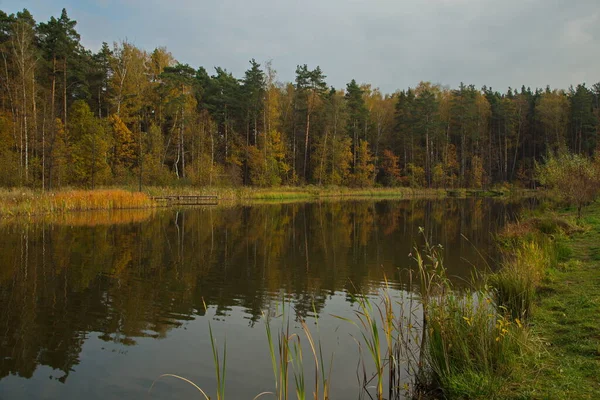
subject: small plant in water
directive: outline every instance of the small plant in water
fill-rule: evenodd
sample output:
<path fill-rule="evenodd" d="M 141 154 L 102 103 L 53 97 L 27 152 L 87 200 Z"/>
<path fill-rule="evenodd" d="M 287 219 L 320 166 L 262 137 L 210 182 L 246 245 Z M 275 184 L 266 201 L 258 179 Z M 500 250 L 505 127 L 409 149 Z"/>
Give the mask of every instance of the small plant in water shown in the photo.
<path fill-rule="evenodd" d="M 217 343 L 213 333 L 211 325 L 209 321 L 209 332 L 213 357 L 213 361 L 215 369 L 215 373 L 217 382 L 217 391 L 216 396 L 217 400 L 225 400 L 225 390 L 226 354 L 226 341 L 225 341 L 223 350 L 222 361 L 219 355 Z M 205 400 L 209 400 L 211 399 L 204 390 L 192 381 L 184 377 L 174 374 L 162 374 L 154 381 L 149 389 L 149 393 L 151 391 L 158 380 L 167 377 L 172 377 L 183 381 L 191 385 L 202 394 Z M 208 309 L 206 304 L 203 299 L 203 304 L 206 312 Z"/>

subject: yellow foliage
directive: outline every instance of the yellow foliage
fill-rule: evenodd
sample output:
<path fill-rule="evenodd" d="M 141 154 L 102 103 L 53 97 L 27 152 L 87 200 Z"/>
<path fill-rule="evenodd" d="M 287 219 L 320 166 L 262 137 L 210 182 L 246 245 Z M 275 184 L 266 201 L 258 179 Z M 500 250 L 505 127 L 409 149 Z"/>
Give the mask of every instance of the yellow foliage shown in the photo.
<path fill-rule="evenodd" d="M 114 114 L 109 117 L 109 121 L 111 125 L 114 143 L 113 152 L 113 158 L 112 162 L 114 171 L 120 168 L 129 169 L 137 159 L 137 146 L 134 140 L 132 133 L 118 115 Z"/>
<path fill-rule="evenodd" d="M 367 186 L 372 186 L 374 177 L 375 168 L 373 164 L 373 158 L 369 148 L 369 144 L 367 141 L 360 139 L 357 151 L 357 160 L 352 178 L 354 185 L 362 187 Z"/>

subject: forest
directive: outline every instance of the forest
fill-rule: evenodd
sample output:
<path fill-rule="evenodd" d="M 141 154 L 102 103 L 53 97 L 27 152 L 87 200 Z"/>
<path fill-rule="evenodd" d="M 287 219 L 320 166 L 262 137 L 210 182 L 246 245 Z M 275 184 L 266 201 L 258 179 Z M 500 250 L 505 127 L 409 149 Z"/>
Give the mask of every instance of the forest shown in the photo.
<path fill-rule="evenodd" d="M 502 93 L 490 88 L 464 84 L 455 89 L 435 83 L 420 82 L 414 87 L 386 94 L 371 85 L 353 80 L 343 88 L 330 87 L 320 66 L 297 65 L 294 82 L 280 82 L 270 60 L 261 64 L 252 58 L 243 77 L 235 77 L 224 68 L 194 67 L 181 63 L 163 46 L 147 52 L 126 40 L 103 45 L 96 53 L 82 46 L 76 23 L 63 8 L 60 16 L 38 23 L 27 9 L 12 15 L 0 10 L 1 87 L 0 92 L 0 186 L 56 190 L 62 187 L 134 186 L 151 185 L 234 186 L 325 185 L 362 186 L 463 187 L 482 188 L 508 183 L 527 188 L 536 187 L 535 164 L 550 154 L 565 151 L 591 156 L 600 146 L 600 83 L 560 89 L 523 87 Z"/>

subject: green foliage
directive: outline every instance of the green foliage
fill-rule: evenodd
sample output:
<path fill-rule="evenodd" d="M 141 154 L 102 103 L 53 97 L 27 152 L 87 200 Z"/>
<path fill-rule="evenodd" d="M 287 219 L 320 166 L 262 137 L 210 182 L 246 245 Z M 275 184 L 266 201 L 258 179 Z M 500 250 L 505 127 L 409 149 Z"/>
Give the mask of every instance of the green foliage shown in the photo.
<path fill-rule="evenodd" d="M 442 164 L 441 163 L 437 163 L 433 168 L 432 173 L 432 183 L 434 188 L 440 188 L 445 186 L 446 182 L 446 173 Z"/>
<path fill-rule="evenodd" d="M 88 105 L 83 101 L 76 101 L 71 107 L 70 131 L 71 139 L 71 158 L 72 162 L 70 166 L 73 173 L 71 182 L 77 185 L 82 185 L 91 186 L 109 184 L 111 180 L 111 172 L 108 164 L 108 160 L 110 145 L 109 139 L 106 134 L 103 124 L 95 118 Z"/>
<path fill-rule="evenodd" d="M 447 398 L 463 398 L 486 397 L 496 393 L 502 384 L 502 380 L 510 374 L 512 365 L 521 352 L 527 341 L 526 329 L 518 319 L 513 320 L 502 315 L 484 292 L 463 294 L 447 293 L 432 300 L 428 308 L 427 360 L 433 374 L 433 379 L 442 389 Z"/>
<path fill-rule="evenodd" d="M 21 183 L 19 179 L 18 160 L 18 155 L 11 151 L 2 151 L 0 154 L 0 185 L 6 187 L 13 187 L 17 186 Z"/>
<path fill-rule="evenodd" d="M 409 163 L 407 167 L 407 172 L 410 186 L 414 188 L 424 187 L 426 184 L 426 177 L 424 168 L 411 163 Z"/>
<path fill-rule="evenodd" d="M 369 149 L 369 145 L 367 141 L 360 139 L 357 151 L 357 158 L 352 177 L 352 185 L 360 187 L 372 186 L 373 184 L 375 168 L 373 164 L 373 158 Z"/>
<path fill-rule="evenodd" d="M 524 188 L 534 188 L 533 168 L 547 154 L 557 150 L 589 155 L 599 148 L 600 86 L 573 85 L 568 91 L 521 88 L 500 93 L 484 86 L 481 90 L 463 83 L 454 90 L 429 82 L 421 82 L 415 87 L 386 95 L 372 85 L 351 80 L 343 89 L 329 88 L 322 68 L 298 64 L 294 82 L 279 82 L 270 62 L 262 65 L 252 59 L 242 78 L 219 66 L 212 72 L 177 62 L 164 46 L 148 52 L 127 41 L 103 45 L 95 54 L 82 46 L 76 24 L 63 9 L 59 16 L 38 24 L 28 10 L 0 17 L 0 52 L 4 61 L 0 94 L 0 155 L 7 165 L 0 185 L 30 185 L 48 188 L 65 184 L 91 186 L 91 165 L 99 169 L 98 181 L 107 184 L 130 184 L 140 178 L 143 183 L 178 184 L 267 185 L 304 184 L 364 186 L 377 185 L 393 186 L 408 183 L 414 187 L 480 187 L 517 180 Z M 110 148 L 108 159 L 111 174 L 106 175 L 104 166 L 90 161 L 90 147 L 107 143 Z M 90 128 L 77 127 L 73 120 L 89 119 L 90 112 L 106 139 L 99 143 L 100 134 L 83 139 Z M 160 152 L 145 147 L 145 136 L 153 125 L 163 146 Z M 264 156 L 249 160 L 248 146 L 255 146 Z M 365 141 L 373 155 L 372 163 L 366 156 L 361 141 Z M 387 159 L 383 149 L 392 152 L 397 159 Z M 376 177 L 370 170 L 370 163 L 377 165 Z M 399 179 L 395 164 L 407 177 Z M 82 102 L 89 106 L 82 116 Z M 267 148 L 277 142 L 278 150 Z M 351 156 L 348 163 L 348 140 Z M 54 122 L 59 118 L 62 129 Z"/>
<path fill-rule="evenodd" d="M 544 164 L 536 164 L 536 175 L 541 184 L 552 190 L 561 198 L 569 204 L 577 206 L 578 214 L 578 218 L 581 218 L 581 211 L 584 206 L 589 204 L 595 200 L 600 195 L 600 159 L 593 160 L 582 155 L 561 152 L 557 156 L 551 155 L 547 158 Z"/>
<path fill-rule="evenodd" d="M 471 187 L 479 189 L 482 188 L 485 183 L 485 171 L 483 167 L 483 163 L 481 157 L 477 156 L 473 156 L 471 163 Z"/>
<path fill-rule="evenodd" d="M 515 363 L 531 343 L 527 327 L 518 319 L 513 319 L 506 315 L 504 308 L 494 302 L 486 289 L 461 291 L 454 288 L 448 279 L 443 264 L 440 246 L 433 246 L 426 240 L 423 250 L 415 250 L 419 273 L 423 311 L 423 326 L 424 338 L 421 343 L 423 360 L 427 368 L 418 375 L 422 385 L 440 389 L 446 398 L 461 398 L 488 397 L 498 391 L 504 381 L 508 378 Z"/>
<path fill-rule="evenodd" d="M 537 240 L 520 242 L 515 246 L 511 246 L 506 253 L 506 259 L 499 271 L 489 277 L 491 286 L 494 291 L 496 303 L 514 318 L 524 320 L 530 316 L 532 306 L 535 298 L 536 290 L 540 284 L 545 272 L 553 263 L 554 252 L 552 249 L 553 243 L 546 241 Z"/>
<path fill-rule="evenodd" d="M 114 114 L 109 117 L 109 121 L 111 128 L 113 148 L 111 150 L 111 164 L 113 173 L 117 181 L 124 181 L 131 173 L 131 169 L 136 161 L 139 149 L 134 140 L 133 134 L 118 115 Z"/>

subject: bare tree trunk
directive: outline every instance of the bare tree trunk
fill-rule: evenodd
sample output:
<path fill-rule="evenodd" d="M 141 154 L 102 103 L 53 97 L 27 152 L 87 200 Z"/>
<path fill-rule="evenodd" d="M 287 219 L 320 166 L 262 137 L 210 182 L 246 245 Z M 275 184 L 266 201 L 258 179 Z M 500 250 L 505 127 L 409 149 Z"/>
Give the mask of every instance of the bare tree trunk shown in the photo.
<path fill-rule="evenodd" d="M 249 177 L 249 144 L 250 130 L 249 117 L 249 113 L 247 110 L 246 119 L 247 119 L 246 126 L 246 142 L 245 157 L 244 178 L 244 185 L 248 185 Z"/>
<path fill-rule="evenodd" d="M 180 160 L 180 146 L 178 143 L 177 148 L 177 158 L 175 161 L 174 165 L 176 173 L 176 175 L 178 179 L 180 178 L 179 169 L 178 165 Z"/>
<path fill-rule="evenodd" d="M 358 140 L 357 129 L 357 123 L 355 119 L 353 122 L 353 144 L 352 142 L 353 148 L 353 164 L 352 168 L 354 169 L 356 165 L 357 161 L 357 144 Z"/>
<path fill-rule="evenodd" d="M 94 133 L 92 144 L 92 159 L 91 174 L 91 178 L 92 190 L 95 189 L 95 173 L 96 153 L 96 149 L 95 151 L 96 143 L 96 136 Z M 141 190 L 141 174 L 140 176 L 140 192 Z"/>
<path fill-rule="evenodd" d="M 56 85 L 56 57 L 54 54 L 53 59 L 53 63 L 51 93 L 50 127 L 51 137 L 51 143 L 49 151 L 50 160 L 48 170 L 48 189 L 51 189 L 52 185 L 52 175 L 54 158 L 53 151 L 54 146 L 53 146 L 56 134 L 55 109 Z"/>
<path fill-rule="evenodd" d="M 508 137 L 509 136 L 505 135 L 505 146 L 504 165 L 504 180 L 506 181 L 508 178 Z"/>
<path fill-rule="evenodd" d="M 25 182 L 28 182 L 28 142 L 29 138 L 28 131 L 27 98 L 26 94 L 27 92 L 26 85 L 25 68 L 23 64 L 22 73 L 22 95 L 23 103 L 22 107 L 23 119 L 23 127 L 24 149 L 24 160 L 25 178 Z"/>
<path fill-rule="evenodd" d="M 46 118 L 45 105 L 44 107 L 44 111 L 42 123 L 42 169 L 41 173 L 42 177 L 42 190 L 45 191 L 45 162 L 46 164 L 45 155 L 46 151 L 45 150 L 45 132 Z"/>
<path fill-rule="evenodd" d="M 429 189 L 431 186 L 431 178 L 430 159 L 430 155 L 429 134 L 429 127 L 427 127 L 426 132 L 426 170 L 427 184 Z"/>
<path fill-rule="evenodd" d="M 461 177 L 461 182 L 464 186 L 464 181 L 466 165 L 465 148 L 465 135 L 464 128 L 462 128 L 461 141 L 461 169 L 460 173 Z"/>
<path fill-rule="evenodd" d="M 181 120 L 180 135 L 181 161 L 182 159 L 182 176 L 185 180 L 185 148 L 184 137 L 185 123 L 184 112 L 184 108 L 182 105 L 181 112 L 182 116 Z"/>
<path fill-rule="evenodd" d="M 68 138 L 68 134 L 67 133 L 68 129 L 67 118 L 67 83 L 68 85 L 67 78 L 67 57 L 65 56 L 63 63 L 63 97 L 64 119 L 64 123 L 65 137 Z"/>
<path fill-rule="evenodd" d="M 297 152 L 296 147 L 297 125 L 297 102 L 295 97 L 294 96 L 293 103 L 294 109 L 292 115 L 293 124 L 292 125 L 292 154 L 293 152 L 292 166 L 293 176 L 296 177 L 296 164 Z"/>
<path fill-rule="evenodd" d="M 38 127 L 37 110 L 36 89 L 35 70 L 33 70 L 32 75 L 32 110 L 33 126 L 34 144 L 37 139 L 37 135 L 39 134 Z M 34 155 L 37 155 L 37 152 L 34 146 Z"/>
<path fill-rule="evenodd" d="M 322 147 L 322 151 L 320 163 L 319 172 L 319 185 L 323 184 L 322 183 L 323 168 L 324 164 L 324 160 L 326 155 L 327 143 L 329 129 L 325 129 L 325 135 L 324 142 Z"/>
<path fill-rule="evenodd" d="M 334 116 L 334 127 L 332 141 L 332 167 L 331 171 L 332 175 L 335 167 L 335 157 L 336 153 L 335 148 L 337 132 L 338 118 L 338 113 L 337 104 L 335 109 Z M 331 180 L 330 178 L 330 183 L 332 183 Z"/>
<path fill-rule="evenodd" d="M 515 146 L 515 150 L 513 159 L 513 163 L 510 176 L 510 180 L 512 180 L 513 179 L 516 166 L 517 157 L 519 146 L 520 137 L 521 131 L 521 127 L 522 123 L 520 119 L 519 122 L 517 136 L 517 140 Z"/>
<path fill-rule="evenodd" d="M 227 109 L 227 105 L 225 105 L 225 118 L 224 122 L 225 142 L 225 163 L 227 163 L 228 155 L 228 122 Z"/>
<path fill-rule="evenodd" d="M 305 152 L 304 159 L 303 174 L 304 180 L 306 183 L 307 177 L 307 169 L 309 145 L 309 141 L 310 119 L 310 110 L 307 110 L 306 122 L 305 139 Z"/>
<path fill-rule="evenodd" d="M 213 130 L 211 126 L 210 128 L 211 136 L 211 162 L 209 178 L 209 185 L 212 185 L 212 179 L 214 163 L 214 147 L 215 149 L 214 140 L 214 128 Z"/>

